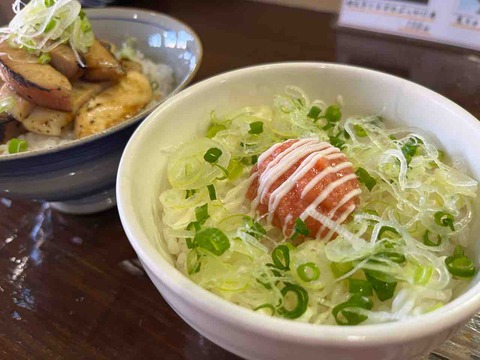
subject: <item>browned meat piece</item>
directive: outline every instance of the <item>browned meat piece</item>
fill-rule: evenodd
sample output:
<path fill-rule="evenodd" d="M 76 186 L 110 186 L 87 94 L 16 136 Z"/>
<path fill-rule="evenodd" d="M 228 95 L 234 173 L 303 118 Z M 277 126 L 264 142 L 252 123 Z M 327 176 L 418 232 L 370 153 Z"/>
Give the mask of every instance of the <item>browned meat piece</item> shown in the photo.
<path fill-rule="evenodd" d="M 141 64 L 140 63 L 129 60 L 125 60 L 125 59 L 120 61 L 123 68 L 126 72 L 132 71 L 143 72 L 143 68 Z"/>
<path fill-rule="evenodd" d="M 85 55 L 86 68 L 85 73 L 85 79 L 91 81 L 117 81 L 125 76 L 125 72 L 119 62 L 112 53 L 97 40 L 96 39 L 89 50 Z"/>
<path fill-rule="evenodd" d="M 48 108 L 66 111 L 71 111 L 72 107 L 72 101 L 71 96 L 72 88 L 70 83 L 66 77 L 49 65 L 37 64 L 37 57 L 22 49 L 13 49 L 5 42 L 0 43 L 0 76 L 17 94 L 34 103 Z"/>
<path fill-rule="evenodd" d="M 69 125 L 82 105 L 99 93 L 109 87 L 112 83 L 89 83 L 78 81 L 73 84 L 73 92 L 72 96 L 73 100 L 73 112 L 64 112 L 40 107 L 36 107 L 28 117 L 23 122 L 24 127 L 29 131 L 41 134 L 55 136 L 60 136 L 63 129 Z"/>
<path fill-rule="evenodd" d="M 12 119 L 12 120 L 2 124 L 0 120 L 0 144 L 5 143 L 11 139 L 17 137 L 22 134 L 26 132 L 26 130 L 21 123 Z M 0 119 L 1 121 L 1 117 L 0 115 Z"/>
<path fill-rule="evenodd" d="M 141 73 L 135 71 L 131 71 L 115 85 L 99 94 L 81 107 L 75 120 L 75 137 L 80 138 L 103 131 L 134 116 L 152 100 L 152 90 L 148 79 Z"/>
<path fill-rule="evenodd" d="M 70 81 L 74 81 L 80 78 L 84 74 L 84 70 L 77 61 L 76 57 L 73 51 L 70 46 L 63 44 L 56 47 L 50 51 L 51 61 L 50 63 L 52 67 L 67 77 Z"/>
<path fill-rule="evenodd" d="M 6 83 L 0 89 L 0 99 L 9 97 L 13 98 L 15 105 L 10 109 L 6 111 L 9 116 L 14 119 L 21 122 L 31 113 L 35 106 L 33 103 L 23 98 L 10 89 Z"/>

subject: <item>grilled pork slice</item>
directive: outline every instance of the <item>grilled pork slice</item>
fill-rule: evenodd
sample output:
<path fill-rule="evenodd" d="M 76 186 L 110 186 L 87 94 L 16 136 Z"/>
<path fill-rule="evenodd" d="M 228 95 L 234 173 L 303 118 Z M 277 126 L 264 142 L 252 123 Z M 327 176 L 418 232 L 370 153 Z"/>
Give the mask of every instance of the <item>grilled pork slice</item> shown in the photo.
<path fill-rule="evenodd" d="M 11 118 L 20 122 L 22 122 L 26 117 L 30 115 L 35 106 L 33 103 L 23 98 L 10 89 L 7 84 L 3 84 L 3 85 L 0 89 L 0 99 L 6 98 L 8 97 L 13 98 L 14 106 L 6 111 L 7 115 Z"/>
<path fill-rule="evenodd" d="M 68 78 L 70 81 L 74 81 L 80 78 L 84 73 L 84 69 L 80 66 L 74 53 L 70 46 L 63 44 L 61 44 L 50 51 L 51 60 L 50 65 L 54 68 Z"/>
<path fill-rule="evenodd" d="M 82 105 L 101 92 L 111 86 L 111 83 L 106 82 L 100 83 L 90 83 L 78 81 L 73 84 L 73 92 L 72 96 L 73 104 L 73 112 L 64 112 L 40 107 L 36 107 L 28 117 L 23 122 L 24 127 L 29 131 L 41 134 L 55 136 L 60 136 L 64 128 L 69 125 Z"/>
<path fill-rule="evenodd" d="M 72 100 L 71 98 L 72 88 L 70 83 L 66 77 L 57 71 L 51 65 L 37 64 L 37 57 L 23 49 L 16 49 L 12 48 L 5 42 L 0 43 L 0 75 L 5 82 L 18 94 L 28 100 L 38 105 L 57 110 L 68 111 L 72 111 Z"/>
<path fill-rule="evenodd" d="M 111 52 L 96 39 L 93 44 L 85 55 L 86 69 L 84 78 L 89 81 L 117 81 L 125 76 L 125 72 L 119 62 Z"/>
<path fill-rule="evenodd" d="M 131 71 L 116 84 L 95 97 L 82 106 L 75 120 L 75 134 L 76 138 L 80 138 L 103 131 L 130 118 L 135 115 L 152 100 L 152 90 L 148 79 L 142 74 L 136 71 Z"/>

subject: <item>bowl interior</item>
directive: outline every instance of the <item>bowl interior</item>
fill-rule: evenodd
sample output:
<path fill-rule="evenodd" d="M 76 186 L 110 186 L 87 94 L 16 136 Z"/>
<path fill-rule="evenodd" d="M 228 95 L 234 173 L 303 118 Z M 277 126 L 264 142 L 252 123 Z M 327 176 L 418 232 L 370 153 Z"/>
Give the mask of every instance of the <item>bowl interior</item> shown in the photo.
<path fill-rule="evenodd" d="M 475 180 L 480 180 L 480 159 L 477 155 L 480 151 L 480 125 L 473 116 L 449 100 L 423 87 L 399 78 L 373 71 L 341 65 L 312 63 L 293 63 L 254 67 L 220 75 L 191 87 L 163 104 L 144 122 L 131 139 L 124 154 L 119 172 L 117 193 L 122 220 L 133 246 L 140 256 L 154 272 L 174 271 L 165 261 L 174 264 L 162 240 L 161 213 L 158 197 L 168 185 L 165 172 L 168 161 L 168 149 L 204 133 L 210 121 L 210 111 L 215 110 L 220 114 L 250 105 L 272 104 L 274 94 L 282 92 L 286 85 L 294 85 L 303 89 L 310 98 L 318 98 L 332 104 L 340 94 L 345 104 L 343 110 L 345 116 L 357 114 L 381 114 L 393 125 L 404 127 L 413 126 L 429 132 L 436 142 L 451 158 L 464 162 L 468 172 Z M 441 311 L 451 310 L 469 298 L 475 297 L 477 311 L 480 306 L 480 296 L 474 294 L 480 278 L 478 273 L 466 294 L 449 303 Z M 479 201 L 475 201 L 472 237 L 480 231 L 479 210 Z M 479 264 L 480 241 L 476 241 L 470 252 Z"/>
<path fill-rule="evenodd" d="M 166 97 L 167 98 L 175 94 L 185 87 L 193 78 L 200 65 L 202 57 L 202 45 L 196 33 L 189 27 L 178 20 L 163 14 L 138 9 L 111 7 L 107 9 L 85 9 L 86 13 L 91 22 L 94 33 L 98 39 L 109 41 L 118 47 L 130 37 L 136 38 L 136 47 L 149 59 L 156 63 L 167 64 L 173 71 L 174 82 L 172 90 Z M 144 119 L 159 104 L 154 104 L 130 119 L 100 133 L 55 147 L 51 149 L 40 150 L 0 157 L 0 161 L 10 161 L 59 151 L 98 140 L 107 134 L 112 134 Z"/>

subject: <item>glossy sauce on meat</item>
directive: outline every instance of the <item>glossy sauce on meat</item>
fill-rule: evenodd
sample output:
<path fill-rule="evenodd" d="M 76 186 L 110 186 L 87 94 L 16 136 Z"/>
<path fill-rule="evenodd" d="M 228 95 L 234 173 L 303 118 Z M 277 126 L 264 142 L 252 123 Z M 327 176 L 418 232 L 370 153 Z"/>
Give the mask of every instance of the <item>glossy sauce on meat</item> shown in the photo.
<path fill-rule="evenodd" d="M 344 223 L 358 205 L 360 190 L 357 178 L 351 164 L 339 149 L 326 142 L 320 142 L 315 139 L 295 139 L 276 144 L 260 156 L 257 164 L 252 170 L 251 183 L 246 196 L 260 215 L 266 217 L 267 222 L 282 229 L 283 234 L 290 237 L 296 218 L 304 220 L 310 232 L 309 236 L 328 240 L 334 238 L 336 234 L 332 228 L 332 221 L 338 224 Z"/>

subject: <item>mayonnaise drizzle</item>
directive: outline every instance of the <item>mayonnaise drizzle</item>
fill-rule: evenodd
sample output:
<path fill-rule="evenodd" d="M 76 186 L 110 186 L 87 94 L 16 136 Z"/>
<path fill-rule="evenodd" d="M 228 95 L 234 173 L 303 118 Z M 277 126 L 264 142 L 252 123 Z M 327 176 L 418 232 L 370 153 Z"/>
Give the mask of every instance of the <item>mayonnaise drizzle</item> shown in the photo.
<path fill-rule="evenodd" d="M 316 185 L 324 178 L 330 174 L 335 173 L 352 166 L 343 153 L 337 148 L 326 142 L 319 142 L 315 139 L 302 139 L 296 142 L 290 141 L 291 145 L 276 156 L 266 167 L 259 178 L 257 194 L 251 205 L 255 208 L 262 202 L 275 182 L 296 163 L 302 159 L 301 163 L 289 177 L 276 189 L 270 195 L 268 203 L 268 210 L 267 222 L 271 223 L 274 215 L 281 201 L 292 189 L 303 176 L 314 167 L 321 158 L 331 160 L 343 158 L 342 162 L 333 166 L 328 166 L 319 173 L 306 185 L 301 194 L 302 199 Z M 316 209 L 337 187 L 357 177 L 353 173 L 341 177 L 327 185 L 317 197 L 302 213 L 299 217 L 303 220 L 311 216 L 322 224 L 315 237 L 319 237 L 326 227 L 330 230 L 326 238 L 329 239 L 354 210 L 356 205 L 350 204 L 338 217 L 336 222 L 332 219 L 338 210 L 361 192 L 360 189 L 354 189 L 347 193 L 327 215 L 322 214 Z M 258 167 L 285 143 L 277 143 L 258 158 Z M 288 223 L 292 220 L 292 214 L 288 214 L 284 220 L 282 231 L 286 232 Z M 251 175 L 252 180 L 258 176 L 258 171 Z"/>

